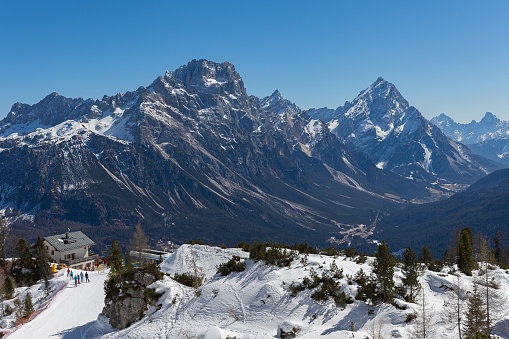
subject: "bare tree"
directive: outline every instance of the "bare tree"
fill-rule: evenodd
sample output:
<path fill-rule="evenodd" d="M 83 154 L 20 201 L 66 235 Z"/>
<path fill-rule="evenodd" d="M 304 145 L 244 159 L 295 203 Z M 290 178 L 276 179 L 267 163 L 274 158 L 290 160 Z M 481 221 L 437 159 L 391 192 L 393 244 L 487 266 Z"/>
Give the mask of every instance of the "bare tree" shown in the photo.
<path fill-rule="evenodd" d="M 193 288 L 196 290 L 200 287 L 202 283 L 205 276 L 204 272 L 203 274 L 203 269 L 197 265 L 195 257 L 195 252 L 191 250 L 191 255 L 187 257 L 187 262 L 190 267 L 191 267 L 193 278 Z"/>
<path fill-rule="evenodd" d="M 485 322 L 486 326 L 485 333 L 487 334 L 492 332 L 496 323 L 505 318 L 507 314 L 507 297 L 500 289 L 500 284 L 492 274 L 489 267 L 485 262 L 484 266 L 484 270 L 480 272 L 482 276 L 477 277 L 476 282 L 479 286 L 480 293 L 483 297 L 483 305 L 485 310 L 486 318 Z"/>
<path fill-rule="evenodd" d="M 149 247 L 148 243 L 149 239 L 148 238 L 144 232 L 140 222 L 139 221 L 136 225 L 136 230 L 134 233 L 130 243 L 130 249 L 137 252 L 138 254 L 138 262 L 142 261 L 141 255 L 143 249 L 147 249 Z"/>
<path fill-rule="evenodd" d="M 493 273 L 493 267 L 489 264 L 495 262 L 494 254 L 490 247 L 486 237 L 479 233 L 476 237 L 477 247 L 477 258 L 480 266 L 479 275 L 475 280 L 479 287 L 480 293 L 483 297 L 483 301 L 486 315 L 486 324 L 485 333 L 487 334 L 491 333 L 496 323 L 504 317 L 506 313 L 505 309 L 506 301 L 506 297 L 499 290 L 500 285 Z"/>
<path fill-rule="evenodd" d="M 447 329 L 452 331 L 457 327 L 459 338 L 462 339 L 461 325 L 463 320 L 463 316 L 465 308 L 465 292 L 462 287 L 461 282 L 461 276 L 457 274 L 456 279 L 456 283 L 452 286 L 452 290 L 447 299 L 444 303 L 444 314 L 447 325 L 448 323 Z"/>
<path fill-rule="evenodd" d="M 368 329 L 369 338 L 376 339 L 385 339 L 384 335 L 383 327 L 383 323 L 384 325 L 383 319 L 379 319 L 377 320 L 373 320 L 371 324 Z"/>
<path fill-rule="evenodd" d="M 434 338 L 435 332 L 435 328 L 432 323 L 433 313 L 434 309 L 432 303 L 429 302 L 427 293 L 425 287 L 424 283 L 421 283 L 422 288 L 421 289 L 417 299 L 418 308 L 416 314 L 416 318 L 413 324 L 413 327 L 410 331 L 412 338 L 420 339 L 429 338 Z"/>

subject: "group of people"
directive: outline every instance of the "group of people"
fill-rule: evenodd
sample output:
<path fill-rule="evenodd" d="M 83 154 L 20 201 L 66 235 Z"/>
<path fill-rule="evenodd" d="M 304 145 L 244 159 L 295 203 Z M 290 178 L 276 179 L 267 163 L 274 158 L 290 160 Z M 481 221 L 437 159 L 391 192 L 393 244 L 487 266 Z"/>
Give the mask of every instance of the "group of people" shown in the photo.
<path fill-rule="evenodd" d="M 68 268 L 67 271 L 67 277 L 69 277 L 71 281 L 74 279 L 75 285 L 76 286 L 81 283 L 84 282 L 89 282 L 89 276 L 87 271 L 84 275 L 82 271 L 81 274 L 75 273 L 74 275 L 73 271 Z"/>

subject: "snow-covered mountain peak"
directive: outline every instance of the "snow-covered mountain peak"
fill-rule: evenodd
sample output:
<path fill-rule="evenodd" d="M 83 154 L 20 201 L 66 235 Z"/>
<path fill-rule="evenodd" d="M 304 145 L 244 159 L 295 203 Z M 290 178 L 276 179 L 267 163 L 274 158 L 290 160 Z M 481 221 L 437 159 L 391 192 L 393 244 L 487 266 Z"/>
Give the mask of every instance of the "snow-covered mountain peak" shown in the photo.
<path fill-rule="evenodd" d="M 300 109 L 293 103 L 283 98 L 280 92 L 276 89 L 271 95 L 266 97 L 261 100 L 260 105 L 263 109 L 274 112 L 279 113 L 288 113 L 288 110 L 291 110 L 293 113 L 300 112 Z"/>
<path fill-rule="evenodd" d="M 358 103 L 369 106 L 375 105 L 379 106 L 377 111 L 381 112 L 393 110 L 396 112 L 401 112 L 409 107 L 408 103 L 393 84 L 380 77 L 376 81 L 363 91 L 359 95 L 350 105 L 354 106 Z"/>
<path fill-rule="evenodd" d="M 480 124 L 496 124 L 500 123 L 500 119 L 498 119 L 495 115 L 490 112 L 486 112 L 484 117 L 481 119 Z"/>
<path fill-rule="evenodd" d="M 173 78 L 184 84 L 185 88 L 189 89 L 193 87 L 201 91 L 205 90 L 209 90 L 215 93 L 229 93 L 237 96 L 242 95 L 246 95 L 246 91 L 242 80 L 240 76 L 236 71 L 234 66 L 228 62 L 218 63 L 203 59 L 198 60 L 194 59 L 186 65 L 180 67 L 173 72 L 167 72 L 165 77 L 166 79 Z"/>
<path fill-rule="evenodd" d="M 472 172 L 477 176 L 484 175 L 486 171 L 485 167 L 477 163 L 466 148 L 449 140 L 439 130 L 423 117 L 417 109 L 409 105 L 395 86 L 379 76 L 376 81 L 363 91 L 351 102 L 335 110 L 321 109 L 311 109 L 307 111 L 312 118 L 324 120 L 328 124 L 329 130 L 335 134 L 341 139 L 353 144 L 358 149 L 364 152 L 382 168 L 396 172 L 409 179 L 430 180 L 435 181 L 435 176 L 452 179 L 457 176 Z M 466 169 L 459 170 L 460 166 Z"/>

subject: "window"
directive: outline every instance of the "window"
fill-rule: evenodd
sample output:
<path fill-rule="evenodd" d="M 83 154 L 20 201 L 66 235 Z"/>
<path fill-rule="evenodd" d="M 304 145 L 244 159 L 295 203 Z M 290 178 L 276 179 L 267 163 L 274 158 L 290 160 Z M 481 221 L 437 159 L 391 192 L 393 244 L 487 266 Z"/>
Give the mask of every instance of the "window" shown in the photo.
<path fill-rule="evenodd" d="M 51 255 L 54 255 L 54 250 L 52 250 L 51 253 Z"/>

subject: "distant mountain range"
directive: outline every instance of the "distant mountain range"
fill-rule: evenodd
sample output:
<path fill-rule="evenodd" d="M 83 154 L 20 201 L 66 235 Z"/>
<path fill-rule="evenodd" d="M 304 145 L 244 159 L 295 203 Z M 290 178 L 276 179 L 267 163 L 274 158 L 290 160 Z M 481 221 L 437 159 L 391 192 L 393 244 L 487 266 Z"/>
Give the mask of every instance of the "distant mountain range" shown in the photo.
<path fill-rule="evenodd" d="M 467 124 L 456 123 L 453 119 L 442 113 L 438 116 L 431 119 L 431 122 L 440 128 L 449 138 L 467 145 L 473 153 L 482 155 L 492 160 L 497 161 L 509 167 L 509 122 L 501 120 L 488 111 L 483 118 L 478 122 L 474 120 Z"/>
<path fill-rule="evenodd" d="M 454 184 L 469 184 L 500 167 L 491 161 L 472 155 L 466 147 L 448 138 L 405 101 L 393 85 L 380 78 L 351 103 L 334 110 L 310 110 L 307 114 L 276 91 L 265 99 L 248 95 L 241 77 L 229 62 L 217 63 L 205 60 L 193 60 L 186 65 L 157 78 L 150 86 L 97 100 L 71 99 L 52 93 L 35 105 L 16 103 L 0 125 L 0 206 L 14 231 L 29 239 L 55 231 L 81 229 L 103 247 L 115 238 L 125 244 L 140 221 L 153 239 L 165 238 L 180 242 L 200 238 L 207 242 L 232 244 L 239 241 L 280 240 L 288 243 L 306 241 L 319 246 L 331 239 L 350 241 L 354 236 L 366 237 L 380 217 L 415 200 L 434 200 Z"/>

